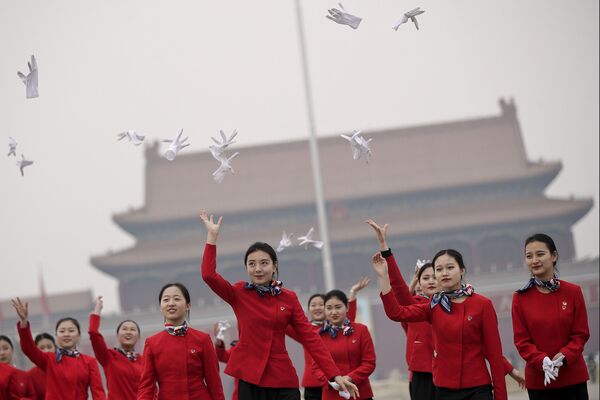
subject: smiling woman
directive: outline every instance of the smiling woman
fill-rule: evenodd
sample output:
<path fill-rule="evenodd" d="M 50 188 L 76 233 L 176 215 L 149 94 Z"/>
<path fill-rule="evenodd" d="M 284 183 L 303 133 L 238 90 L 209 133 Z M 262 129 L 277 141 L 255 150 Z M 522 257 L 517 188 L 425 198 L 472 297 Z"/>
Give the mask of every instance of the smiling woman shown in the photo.
<path fill-rule="evenodd" d="M 44 352 L 37 347 L 33 340 L 28 319 L 28 303 L 16 298 L 11 301 L 19 317 L 18 328 L 21 347 L 26 356 L 37 366 L 46 373 L 46 400 L 88 400 L 88 390 L 90 390 L 93 400 L 102 400 L 106 399 L 96 359 L 80 353 L 77 349 L 81 334 L 79 322 L 75 319 L 68 317 L 60 319 L 56 325 L 56 336 L 57 348 L 56 352 Z"/>
<path fill-rule="evenodd" d="M 224 400 L 222 385 L 220 380 L 217 356 L 209 335 L 189 327 L 187 320 L 189 316 L 191 305 L 191 298 L 188 290 L 182 283 L 167 283 L 160 291 L 159 295 L 160 309 L 164 319 L 165 327 L 163 331 L 146 339 L 144 350 L 145 361 L 137 395 L 137 400 L 155 400 L 158 385 L 158 400 L 184 399 L 195 400 Z"/>

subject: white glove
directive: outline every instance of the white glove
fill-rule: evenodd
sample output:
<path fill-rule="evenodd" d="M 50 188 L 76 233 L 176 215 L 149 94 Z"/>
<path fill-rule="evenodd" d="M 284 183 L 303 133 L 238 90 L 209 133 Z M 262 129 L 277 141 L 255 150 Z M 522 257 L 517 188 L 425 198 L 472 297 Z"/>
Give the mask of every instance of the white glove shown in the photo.
<path fill-rule="evenodd" d="M 556 368 L 554 363 L 549 357 L 545 357 L 543 360 L 542 368 L 544 372 L 545 375 L 544 380 L 544 385 L 546 386 L 551 383 L 552 380 L 556 380 L 556 379 L 558 375 L 558 368 L 557 366 Z M 559 364 L 562 365 L 562 359 Z"/>
<path fill-rule="evenodd" d="M 346 11 L 341 3 L 337 3 L 341 9 L 341 10 L 334 8 L 328 10 L 329 14 L 325 17 L 339 24 L 347 25 L 356 30 L 360 24 L 362 20 L 361 18 L 348 13 Z"/>
<path fill-rule="evenodd" d="M 29 69 L 29 73 L 26 77 L 22 72 L 17 72 L 18 77 L 21 79 L 26 86 L 26 98 L 34 98 L 39 97 L 38 86 L 38 69 L 36 60 L 34 55 L 32 55 L 31 60 L 28 64 Z"/>
<path fill-rule="evenodd" d="M 392 27 L 392 29 L 397 30 L 398 30 L 399 26 L 405 23 L 410 19 L 415 25 L 416 29 L 419 30 L 418 22 L 416 18 L 416 16 L 417 16 L 425 12 L 424 10 L 420 10 L 420 6 L 416 8 L 411 10 L 403 14 L 402 18 L 395 23 Z"/>
<path fill-rule="evenodd" d="M 223 341 L 225 341 L 225 337 L 224 334 L 231 326 L 231 325 L 228 321 L 224 320 L 220 320 L 217 324 L 218 324 L 218 331 L 216 335 L 216 339 Z"/>
<path fill-rule="evenodd" d="M 167 140 L 163 140 L 163 142 L 170 143 L 170 146 L 164 154 L 165 158 L 170 161 L 174 160 L 179 151 L 188 146 L 189 146 L 189 143 L 185 144 L 188 138 L 189 137 L 181 138 L 183 132 L 183 128 L 174 140 L 169 139 Z"/>
<path fill-rule="evenodd" d="M 339 396 L 343 397 L 345 399 L 350 399 L 350 394 L 347 390 L 341 391 L 340 392 L 340 387 L 338 383 L 336 382 L 329 382 L 329 384 L 334 390 L 338 391 Z"/>

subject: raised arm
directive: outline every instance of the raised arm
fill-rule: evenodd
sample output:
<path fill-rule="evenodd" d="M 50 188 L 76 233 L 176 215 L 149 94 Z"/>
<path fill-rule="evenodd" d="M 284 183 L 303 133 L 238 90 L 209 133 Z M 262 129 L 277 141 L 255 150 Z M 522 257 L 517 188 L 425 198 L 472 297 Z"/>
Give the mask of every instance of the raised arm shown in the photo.
<path fill-rule="evenodd" d="M 222 220 L 221 216 L 215 224 L 213 215 L 208 216 L 205 210 L 200 212 L 200 217 L 206 228 L 207 232 L 207 237 L 201 267 L 201 272 L 202 278 L 215 293 L 232 306 L 235 302 L 235 293 L 232 285 L 219 274 L 216 270 L 216 244 Z"/>
<path fill-rule="evenodd" d="M 350 321 L 354 322 L 356 318 L 357 310 L 357 303 L 356 296 L 358 292 L 362 290 L 370 284 L 370 278 L 366 277 L 361 277 L 351 288 L 349 292 L 348 303 L 348 308 L 347 317 Z"/>
<path fill-rule="evenodd" d="M 103 306 L 102 296 L 98 296 L 96 300 L 94 311 L 90 315 L 88 332 L 94 353 L 97 360 L 103 367 L 107 366 L 110 360 L 110 352 L 102 335 L 99 331 L 101 317 L 100 316 Z"/>
<path fill-rule="evenodd" d="M 18 327 L 18 332 L 20 340 L 20 344 L 24 354 L 37 366 L 44 371 L 46 371 L 48 359 L 47 358 L 46 353 L 42 352 L 35 344 L 32 336 L 28 319 L 28 302 L 23 302 L 17 297 L 16 299 L 12 299 L 11 302 L 17 313 L 20 320 L 17 325 Z"/>

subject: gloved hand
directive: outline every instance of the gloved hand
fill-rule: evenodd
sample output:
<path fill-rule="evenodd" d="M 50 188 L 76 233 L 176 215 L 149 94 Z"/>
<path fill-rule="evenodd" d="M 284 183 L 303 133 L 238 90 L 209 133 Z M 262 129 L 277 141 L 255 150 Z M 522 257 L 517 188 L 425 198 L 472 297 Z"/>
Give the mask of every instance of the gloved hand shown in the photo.
<path fill-rule="evenodd" d="M 362 20 L 361 18 L 348 13 L 346 11 L 341 3 L 337 3 L 341 9 L 341 10 L 334 8 L 328 10 L 329 14 L 325 17 L 339 24 L 347 25 L 354 29 L 357 29 Z"/>
<path fill-rule="evenodd" d="M 350 394 L 348 391 L 344 390 L 345 391 L 340 391 L 340 386 L 338 383 L 334 382 L 329 382 L 329 384 L 334 390 L 338 391 L 339 396 L 340 396 L 347 400 L 350 399 Z"/>
<path fill-rule="evenodd" d="M 32 55 L 31 60 L 28 64 L 29 69 L 29 73 L 26 77 L 22 72 L 17 72 L 18 77 L 21 79 L 26 86 L 26 98 L 34 98 L 39 97 L 38 86 L 38 69 L 36 60 L 34 55 Z"/>
<path fill-rule="evenodd" d="M 551 383 L 551 381 L 556 379 L 558 376 L 558 368 L 557 366 L 556 368 L 554 363 L 549 357 L 545 357 L 543 360 L 542 368 L 544 372 L 545 375 L 544 380 L 544 385 L 546 386 Z M 561 361 L 561 366 L 562 364 L 562 359 Z"/>

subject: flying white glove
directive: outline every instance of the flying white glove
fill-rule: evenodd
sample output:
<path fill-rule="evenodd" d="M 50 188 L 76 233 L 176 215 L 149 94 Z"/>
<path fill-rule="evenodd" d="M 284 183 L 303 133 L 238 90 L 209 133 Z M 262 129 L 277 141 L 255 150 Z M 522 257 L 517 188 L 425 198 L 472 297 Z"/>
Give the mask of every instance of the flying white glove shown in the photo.
<path fill-rule="evenodd" d="M 337 3 L 341 9 L 341 10 L 334 8 L 328 10 L 329 14 L 325 17 L 339 24 L 343 25 L 347 25 L 356 30 L 360 24 L 362 20 L 361 18 L 348 13 L 346 11 L 341 3 Z"/>
<path fill-rule="evenodd" d="M 218 328 L 218 331 L 216 335 L 216 339 L 223 341 L 225 340 L 225 331 L 227 331 L 230 327 L 231 329 L 231 325 L 228 321 L 224 320 L 220 320 L 217 324 Z"/>
<path fill-rule="evenodd" d="M 174 140 L 170 140 L 172 139 L 163 140 L 163 142 L 170 143 L 170 146 L 164 154 L 165 158 L 170 161 L 174 160 L 179 151 L 186 147 L 190 145 L 189 143 L 183 144 L 187 141 L 188 137 L 181 139 L 182 134 L 183 132 L 183 128 Z"/>
<path fill-rule="evenodd" d="M 544 380 L 544 385 L 546 386 L 551 383 L 552 380 L 556 380 L 556 379 L 558 375 L 558 368 L 557 366 L 556 368 L 554 363 L 549 357 L 545 357 L 543 360 L 542 368 L 544 372 L 545 375 Z M 560 365 L 562 365 L 562 358 L 560 361 Z"/>
<path fill-rule="evenodd" d="M 26 86 L 26 98 L 34 98 L 39 97 L 38 86 L 38 69 L 36 60 L 34 55 L 32 55 L 31 60 L 28 64 L 29 69 L 29 73 L 26 77 L 21 71 L 17 72 L 18 77 L 21 79 Z"/>
<path fill-rule="evenodd" d="M 392 26 L 392 29 L 397 30 L 398 30 L 399 26 L 405 23 L 410 19 L 414 24 L 417 30 L 419 30 L 418 20 L 417 22 L 416 16 L 421 14 L 425 12 L 424 10 L 420 10 L 420 6 L 416 8 L 411 10 L 403 14 L 402 18 L 398 21 Z"/>
<path fill-rule="evenodd" d="M 340 387 L 338 383 L 336 382 L 329 382 L 329 384 L 334 390 L 338 391 L 339 396 L 343 397 L 345 399 L 350 399 L 350 394 L 347 390 L 341 391 L 340 392 Z"/>

